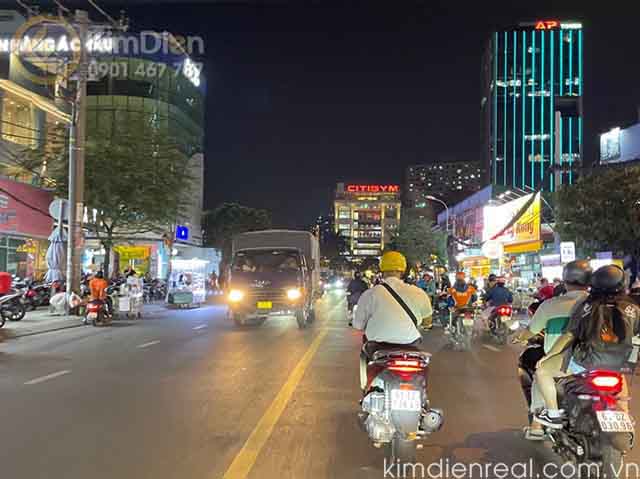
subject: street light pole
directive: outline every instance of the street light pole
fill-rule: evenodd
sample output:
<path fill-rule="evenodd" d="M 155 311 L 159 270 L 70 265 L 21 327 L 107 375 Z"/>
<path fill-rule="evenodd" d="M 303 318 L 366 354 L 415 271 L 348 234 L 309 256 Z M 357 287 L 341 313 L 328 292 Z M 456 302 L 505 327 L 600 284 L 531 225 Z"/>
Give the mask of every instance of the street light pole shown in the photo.
<path fill-rule="evenodd" d="M 449 231 L 449 209 L 447 204 L 442 200 L 438 198 L 431 195 L 429 195 L 425 197 L 428 200 L 437 202 L 443 205 L 445 209 L 446 232 L 448 235 Z"/>

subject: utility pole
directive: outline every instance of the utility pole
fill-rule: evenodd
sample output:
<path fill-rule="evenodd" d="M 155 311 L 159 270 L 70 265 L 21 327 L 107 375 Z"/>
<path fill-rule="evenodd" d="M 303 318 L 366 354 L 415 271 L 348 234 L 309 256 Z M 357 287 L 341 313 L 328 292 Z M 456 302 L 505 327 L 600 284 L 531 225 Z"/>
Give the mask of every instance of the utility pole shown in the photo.
<path fill-rule="evenodd" d="M 69 153 L 69 186 L 68 190 L 69 212 L 69 224 L 66 273 L 67 281 L 67 294 L 79 291 L 82 253 L 84 244 L 83 237 L 84 193 L 84 175 L 86 128 L 86 112 L 87 104 L 86 99 L 88 64 L 88 56 L 86 46 L 88 34 L 89 19 L 87 11 L 76 10 L 75 16 L 80 44 L 80 53 L 77 77 L 76 97 L 72 105 L 72 121 L 70 126 Z"/>

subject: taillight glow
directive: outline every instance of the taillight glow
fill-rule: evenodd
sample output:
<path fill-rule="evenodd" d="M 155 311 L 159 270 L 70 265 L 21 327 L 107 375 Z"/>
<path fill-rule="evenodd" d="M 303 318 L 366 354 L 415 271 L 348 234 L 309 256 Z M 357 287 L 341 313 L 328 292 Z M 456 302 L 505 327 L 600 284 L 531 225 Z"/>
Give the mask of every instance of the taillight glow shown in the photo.
<path fill-rule="evenodd" d="M 26 292 L 26 296 L 29 297 L 34 297 L 36 294 L 37 293 L 33 290 L 29 290 Z"/>
<path fill-rule="evenodd" d="M 387 369 L 391 371 L 400 372 L 418 372 L 424 369 L 424 368 L 419 360 L 408 360 L 394 359 L 387 362 Z"/>
<path fill-rule="evenodd" d="M 589 382 L 595 389 L 602 392 L 619 393 L 622 389 L 622 377 L 618 372 L 597 370 L 591 372 L 588 374 Z"/>
<path fill-rule="evenodd" d="M 501 306 L 497 308 L 497 314 L 503 316 L 510 316 L 512 313 L 512 307 L 510 306 Z"/>

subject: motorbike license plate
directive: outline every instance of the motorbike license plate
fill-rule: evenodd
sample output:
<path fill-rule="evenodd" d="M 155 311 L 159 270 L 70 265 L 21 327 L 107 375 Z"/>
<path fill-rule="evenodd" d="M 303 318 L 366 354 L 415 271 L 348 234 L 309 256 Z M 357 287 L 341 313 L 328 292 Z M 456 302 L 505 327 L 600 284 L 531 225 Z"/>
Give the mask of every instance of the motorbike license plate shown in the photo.
<path fill-rule="evenodd" d="M 627 413 L 619 411 L 596 411 L 597 418 L 600 426 L 603 432 L 634 432 L 634 426 L 630 415 Z"/>
<path fill-rule="evenodd" d="M 420 411 L 422 408 L 420 391 L 414 390 L 391 390 L 391 410 L 412 411 Z"/>
<path fill-rule="evenodd" d="M 98 318 L 98 314 L 94 312 L 89 312 L 87 316 L 88 319 L 96 319 Z"/>
<path fill-rule="evenodd" d="M 462 322 L 463 322 L 463 326 L 468 327 L 470 327 L 474 325 L 474 320 L 471 318 L 467 318 L 465 317 Z"/>
<path fill-rule="evenodd" d="M 273 307 L 273 305 L 271 301 L 261 301 L 257 303 L 257 308 L 260 309 L 272 309 Z"/>

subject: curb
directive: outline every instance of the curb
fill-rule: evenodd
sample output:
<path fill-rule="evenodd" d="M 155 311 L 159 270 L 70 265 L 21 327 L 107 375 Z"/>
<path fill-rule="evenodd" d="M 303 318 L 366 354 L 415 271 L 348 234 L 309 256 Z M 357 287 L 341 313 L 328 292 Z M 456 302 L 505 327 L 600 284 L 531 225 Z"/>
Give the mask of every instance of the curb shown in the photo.
<path fill-rule="evenodd" d="M 67 329 L 71 329 L 79 327 L 84 327 L 85 325 L 79 319 L 79 324 L 75 324 L 66 326 L 61 326 L 49 329 L 45 329 L 38 331 L 32 331 L 28 332 L 20 333 L 6 337 L 7 340 L 17 339 L 19 338 L 31 336 L 53 332 Z"/>

